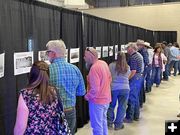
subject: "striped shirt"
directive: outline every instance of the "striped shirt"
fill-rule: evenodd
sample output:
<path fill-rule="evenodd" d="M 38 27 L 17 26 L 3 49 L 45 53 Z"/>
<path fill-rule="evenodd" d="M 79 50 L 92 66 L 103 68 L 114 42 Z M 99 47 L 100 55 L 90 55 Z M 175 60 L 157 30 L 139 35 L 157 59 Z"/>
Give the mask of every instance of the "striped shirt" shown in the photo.
<path fill-rule="evenodd" d="M 130 68 L 130 70 L 136 70 L 136 73 L 142 73 L 144 66 L 143 68 L 144 63 L 143 62 L 143 58 L 140 53 L 136 52 L 134 53 L 130 56 L 128 64 L 129 64 Z"/>
<path fill-rule="evenodd" d="M 74 107 L 76 103 L 76 96 L 83 96 L 85 93 L 85 87 L 83 78 L 81 73 L 79 69 L 74 65 L 67 62 L 66 62 L 64 58 L 55 58 L 52 63 L 49 67 L 50 73 L 50 84 L 54 86 L 58 89 L 63 105 L 65 109 L 67 108 Z"/>

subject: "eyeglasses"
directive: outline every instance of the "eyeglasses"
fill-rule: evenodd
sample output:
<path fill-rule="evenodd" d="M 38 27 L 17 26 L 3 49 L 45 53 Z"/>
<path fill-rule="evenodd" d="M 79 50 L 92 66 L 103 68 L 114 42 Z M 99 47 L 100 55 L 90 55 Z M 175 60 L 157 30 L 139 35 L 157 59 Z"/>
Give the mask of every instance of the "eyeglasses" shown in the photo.
<path fill-rule="evenodd" d="M 94 53 L 90 51 L 89 46 L 88 48 L 87 46 L 86 51 L 88 51 L 93 55 L 95 56 L 95 54 L 92 54 Z"/>
<path fill-rule="evenodd" d="M 47 50 L 46 52 L 47 56 L 50 52 L 54 52 L 51 50 Z"/>

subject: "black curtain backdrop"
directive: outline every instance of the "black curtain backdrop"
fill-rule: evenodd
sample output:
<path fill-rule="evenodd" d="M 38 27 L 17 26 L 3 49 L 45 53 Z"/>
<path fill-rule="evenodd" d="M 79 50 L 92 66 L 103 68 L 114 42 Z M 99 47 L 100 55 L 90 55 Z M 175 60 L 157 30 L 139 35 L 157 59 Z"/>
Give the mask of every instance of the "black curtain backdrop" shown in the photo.
<path fill-rule="evenodd" d="M 158 42 L 167 41 L 165 42 L 172 43 L 177 41 L 177 32 L 175 31 L 170 31 L 172 32 L 168 31 L 155 31 L 154 34 L 154 39 L 155 43 Z"/>
<path fill-rule="evenodd" d="M 14 65 L 13 67 L 14 59 L 14 52 L 24 52 L 28 51 L 28 39 L 32 39 L 33 43 L 34 61 L 37 61 L 38 51 L 46 49 L 45 45 L 49 40 L 54 39 L 58 39 L 62 38 L 65 42 L 68 49 L 80 47 L 80 62 L 75 64 L 80 68 L 86 83 L 86 78 L 87 72 L 85 68 L 85 63 L 83 59 L 84 51 L 87 46 L 91 46 L 95 47 L 100 46 L 112 46 L 119 45 L 119 51 L 120 49 L 120 45 L 125 44 L 131 41 L 135 41 L 139 38 L 151 43 L 151 45 L 157 42 L 167 41 L 168 42 L 173 42 L 177 40 L 177 32 L 173 31 L 152 31 L 124 24 L 119 23 L 77 12 L 50 5 L 35 1 L 29 0 L 0 0 L 0 53 L 5 52 L 5 70 L 4 77 L 0 78 L 0 135 L 12 135 L 15 122 L 17 102 L 19 90 L 26 86 L 28 74 L 25 74 L 14 76 Z M 88 105 L 84 98 L 85 97 L 77 97 L 77 122 L 78 127 L 81 127 L 88 122 L 89 118 L 88 111 Z M 112 57 L 100 58 L 109 63 L 114 61 L 114 55 Z"/>
<path fill-rule="evenodd" d="M 85 67 L 85 63 L 83 59 L 85 46 L 83 46 L 83 34 L 82 17 L 82 13 L 69 10 L 66 9 L 62 9 L 62 17 L 61 24 L 62 26 L 61 37 L 64 41 L 66 45 L 67 49 L 74 48 L 80 48 L 80 61 L 74 65 L 78 66 L 82 73 L 85 81 L 86 79 L 86 75 L 87 75 Z M 89 118 L 88 110 L 88 106 L 87 101 L 84 100 L 84 96 L 82 97 L 77 97 L 76 107 L 77 113 L 77 128 L 79 128 L 81 127 L 88 122 Z"/>

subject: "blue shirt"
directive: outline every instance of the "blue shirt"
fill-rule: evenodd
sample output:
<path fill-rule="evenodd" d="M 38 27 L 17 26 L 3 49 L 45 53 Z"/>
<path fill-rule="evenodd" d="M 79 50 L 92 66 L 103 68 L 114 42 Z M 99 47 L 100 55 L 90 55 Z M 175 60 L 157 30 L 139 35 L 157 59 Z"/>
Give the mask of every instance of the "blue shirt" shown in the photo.
<path fill-rule="evenodd" d="M 144 66 L 148 66 L 149 62 L 149 55 L 147 51 L 147 48 L 141 48 L 139 51 L 139 53 L 143 56 Z"/>
<path fill-rule="evenodd" d="M 50 73 L 50 84 L 54 86 L 58 89 L 60 97 L 62 101 L 63 105 L 65 109 L 67 108 L 74 107 L 76 103 L 76 96 L 81 96 L 85 94 L 85 87 L 83 78 L 81 73 L 79 69 L 74 65 L 67 62 L 66 62 L 64 58 L 55 58 L 52 63 L 49 67 Z"/>

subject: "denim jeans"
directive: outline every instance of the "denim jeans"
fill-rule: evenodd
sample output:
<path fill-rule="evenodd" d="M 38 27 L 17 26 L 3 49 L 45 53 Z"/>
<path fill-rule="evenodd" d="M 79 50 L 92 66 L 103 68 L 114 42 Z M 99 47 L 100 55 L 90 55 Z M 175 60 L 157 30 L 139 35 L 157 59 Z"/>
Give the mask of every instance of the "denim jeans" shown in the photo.
<path fill-rule="evenodd" d="M 107 115 L 108 124 L 112 125 L 114 122 L 115 128 L 118 128 L 122 126 L 124 117 L 125 115 L 127 103 L 129 95 L 129 90 L 127 89 L 121 89 L 117 90 L 113 90 L 112 93 L 112 102 L 111 102 L 108 110 Z M 114 110 L 117 102 L 118 100 L 118 106 L 117 110 L 116 117 L 115 116 Z"/>
<path fill-rule="evenodd" d="M 145 68 L 144 72 L 143 76 L 144 74 L 144 78 L 146 81 L 146 89 L 144 90 L 149 91 L 152 85 L 151 84 L 151 79 L 152 69 L 152 65 L 147 65 L 149 66 Z"/>
<path fill-rule="evenodd" d="M 169 78 L 170 73 L 169 72 L 169 66 L 168 62 L 165 66 L 165 71 L 163 73 L 163 79 L 168 80 Z"/>
<path fill-rule="evenodd" d="M 141 88 L 142 80 L 142 76 L 139 74 L 135 74 L 131 80 L 130 81 L 130 90 L 128 102 L 128 107 L 126 113 L 126 119 L 130 120 L 131 121 L 135 119 L 139 119 L 140 111 L 139 112 L 140 107 L 139 102 L 139 93 Z"/>
<path fill-rule="evenodd" d="M 74 135 L 76 130 L 76 109 L 74 108 L 73 110 L 66 112 L 65 113 L 65 114 L 69 127 L 71 131 L 72 135 Z"/>
<path fill-rule="evenodd" d="M 178 62 L 178 69 L 180 75 L 180 59 Z"/>
<path fill-rule="evenodd" d="M 174 68 L 174 73 L 173 74 L 175 77 L 178 69 L 178 61 L 176 61 L 172 60 L 170 63 L 170 67 L 169 72 L 172 67 Z"/>
<path fill-rule="evenodd" d="M 152 85 L 154 84 L 152 83 L 156 83 L 156 85 L 160 85 L 162 72 L 160 67 L 153 67 L 152 70 L 152 79 L 151 77 Z"/>
<path fill-rule="evenodd" d="M 109 105 L 110 104 L 101 105 L 103 104 L 96 104 L 90 101 L 89 102 L 89 111 L 91 126 L 93 131 L 93 135 L 108 135 L 107 119 L 107 112 Z"/>

